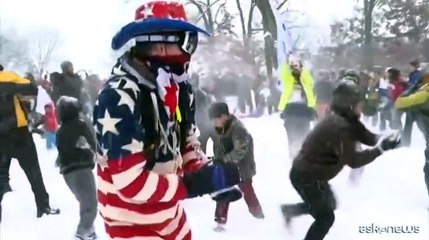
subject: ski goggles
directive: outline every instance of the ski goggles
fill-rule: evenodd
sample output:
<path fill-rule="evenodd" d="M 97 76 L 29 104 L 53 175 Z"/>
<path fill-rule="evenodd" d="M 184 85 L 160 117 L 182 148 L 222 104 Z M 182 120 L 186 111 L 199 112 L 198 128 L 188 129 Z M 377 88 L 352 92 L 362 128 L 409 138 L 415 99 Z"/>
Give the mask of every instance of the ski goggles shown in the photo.
<path fill-rule="evenodd" d="M 144 35 L 138 36 L 135 38 L 136 42 L 141 42 L 162 43 L 177 43 L 180 47 L 183 52 L 192 55 L 196 51 L 198 43 L 198 33 L 196 32 L 186 31 L 184 32 L 179 32 L 158 34 Z"/>

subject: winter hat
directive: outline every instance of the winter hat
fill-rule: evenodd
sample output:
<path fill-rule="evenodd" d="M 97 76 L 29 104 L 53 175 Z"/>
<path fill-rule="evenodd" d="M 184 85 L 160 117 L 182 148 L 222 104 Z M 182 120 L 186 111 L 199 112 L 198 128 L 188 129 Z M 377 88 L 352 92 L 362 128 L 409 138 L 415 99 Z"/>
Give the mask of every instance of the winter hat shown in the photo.
<path fill-rule="evenodd" d="M 361 100 L 362 99 L 361 94 L 361 89 L 359 85 L 355 82 L 351 80 L 345 79 L 339 81 L 335 88 L 333 92 L 333 97 L 331 105 L 331 108 L 335 111 L 342 111 L 351 109 L 358 104 Z"/>
<path fill-rule="evenodd" d="M 121 30 L 113 37 L 111 45 L 113 50 L 117 50 L 123 47 L 126 43 L 132 39 L 136 39 L 136 43 L 143 42 L 160 42 L 181 43 L 183 49 L 187 52 L 187 48 L 193 47 L 190 40 L 196 38 L 191 38 L 190 33 L 197 37 L 199 32 L 209 36 L 210 34 L 204 30 L 188 22 L 183 4 L 176 2 L 156 0 L 144 4 L 137 9 L 135 13 L 135 20 L 121 28 Z M 179 36 L 172 34 L 168 35 L 165 33 L 176 33 L 178 32 L 182 32 L 183 36 Z"/>
<path fill-rule="evenodd" d="M 229 115 L 229 108 L 227 104 L 223 102 L 217 102 L 215 103 L 214 103 L 210 106 L 208 111 L 209 113 L 209 118 L 212 119 L 220 117 L 223 115 Z"/>
<path fill-rule="evenodd" d="M 420 66 L 420 61 L 417 59 L 414 60 L 409 63 L 409 64 L 414 67 L 417 68 L 421 67 Z"/>
<path fill-rule="evenodd" d="M 73 97 L 65 96 L 61 96 L 57 102 L 57 112 L 59 120 L 64 123 L 65 122 L 79 118 L 79 114 L 81 111 L 81 107 L 77 99 Z"/>

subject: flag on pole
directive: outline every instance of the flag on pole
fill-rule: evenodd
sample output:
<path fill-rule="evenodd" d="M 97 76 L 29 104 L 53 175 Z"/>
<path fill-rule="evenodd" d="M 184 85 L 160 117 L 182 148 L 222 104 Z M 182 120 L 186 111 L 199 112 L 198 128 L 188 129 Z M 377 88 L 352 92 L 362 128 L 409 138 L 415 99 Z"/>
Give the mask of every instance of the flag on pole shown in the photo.
<path fill-rule="evenodd" d="M 286 62 L 288 55 L 293 52 L 293 46 L 292 35 L 290 29 L 288 29 L 287 14 L 282 14 L 280 9 L 278 9 L 279 5 L 280 5 L 279 0 L 270 0 L 270 5 L 272 9 L 276 19 L 277 27 L 277 55 L 279 66 L 278 70 L 277 68 L 278 78 L 280 75 L 280 66 Z M 282 91 L 281 81 L 278 81 L 277 88 Z"/>

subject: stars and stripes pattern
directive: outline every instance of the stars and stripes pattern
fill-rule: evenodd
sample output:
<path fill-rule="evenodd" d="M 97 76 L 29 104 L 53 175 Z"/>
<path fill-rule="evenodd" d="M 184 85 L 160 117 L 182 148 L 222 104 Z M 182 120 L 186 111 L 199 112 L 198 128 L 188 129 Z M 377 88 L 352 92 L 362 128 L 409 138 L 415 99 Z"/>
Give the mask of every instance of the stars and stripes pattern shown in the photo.
<path fill-rule="evenodd" d="M 100 213 L 104 219 L 107 232 L 112 239 L 168 239 L 175 240 L 191 238 L 190 228 L 187 223 L 185 214 L 179 202 L 187 197 L 187 191 L 178 173 L 173 168 L 167 175 L 145 169 L 147 162 L 143 150 L 144 130 L 142 126 L 142 115 L 141 108 L 142 98 L 138 84 L 130 78 L 123 77 L 110 79 L 100 93 L 94 111 L 94 125 L 97 134 L 99 158 L 105 158 L 106 162 L 98 165 L 98 194 Z M 183 170 L 195 170 L 199 160 L 191 144 L 187 144 L 182 150 Z M 193 141 L 193 133 L 187 140 Z"/>
<path fill-rule="evenodd" d="M 152 18 L 171 19 L 185 21 L 187 21 L 186 14 L 184 10 L 183 5 L 177 2 L 161 1 L 153 1 L 142 5 L 141 7 L 136 10 L 135 19 L 141 21 Z"/>

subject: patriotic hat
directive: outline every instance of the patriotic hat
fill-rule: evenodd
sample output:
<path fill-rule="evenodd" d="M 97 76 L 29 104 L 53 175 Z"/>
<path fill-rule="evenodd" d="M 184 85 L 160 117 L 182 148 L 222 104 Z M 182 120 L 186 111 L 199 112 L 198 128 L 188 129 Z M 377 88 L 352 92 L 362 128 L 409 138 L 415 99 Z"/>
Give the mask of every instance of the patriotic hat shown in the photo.
<path fill-rule="evenodd" d="M 113 37 L 111 45 L 113 50 L 117 50 L 124 46 L 130 39 L 136 39 L 136 42 L 177 42 L 189 39 L 189 33 L 196 36 L 200 33 L 210 36 L 208 32 L 188 22 L 183 4 L 176 2 L 164 1 L 160 0 L 156 0 L 144 4 L 137 9 L 135 13 L 135 21 L 132 22 L 121 28 L 121 30 Z M 184 32 L 188 34 L 180 39 L 174 35 L 165 35 L 169 32 Z"/>

